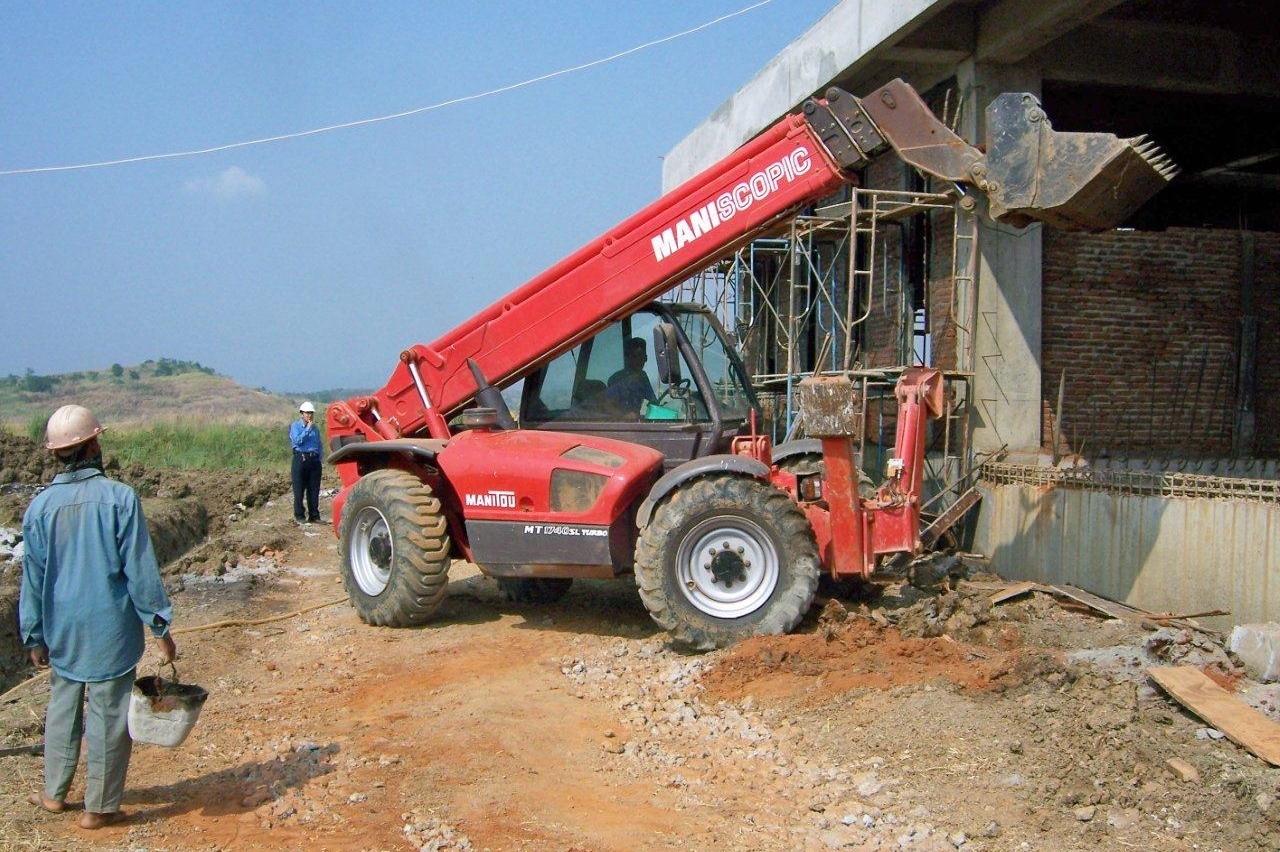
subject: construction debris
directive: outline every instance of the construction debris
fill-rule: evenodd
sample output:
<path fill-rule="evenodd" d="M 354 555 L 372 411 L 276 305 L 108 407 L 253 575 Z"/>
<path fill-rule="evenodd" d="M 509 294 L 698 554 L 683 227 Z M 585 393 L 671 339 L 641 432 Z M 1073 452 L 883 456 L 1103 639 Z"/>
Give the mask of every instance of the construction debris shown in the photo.
<path fill-rule="evenodd" d="M 1230 650 L 1239 657 L 1250 677 L 1261 682 L 1268 683 L 1280 680 L 1280 623 L 1269 622 L 1262 624 L 1237 625 L 1232 631 L 1229 641 Z"/>
<path fill-rule="evenodd" d="M 1195 623 L 1193 618 L 1229 615 L 1224 609 L 1191 614 L 1152 613 L 1129 605 L 1101 597 L 1085 590 L 1071 585 L 1050 585 L 1028 580 L 997 589 L 989 597 L 994 606 L 1033 591 L 1069 599 L 1112 618 L 1130 621 L 1152 630 L 1167 626 L 1204 632 L 1216 635 L 1216 632 Z M 976 584 L 970 584 L 977 588 L 982 588 Z"/>
<path fill-rule="evenodd" d="M 1175 757 L 1167 760 L 1166 765 L 1175 776 L 1185 783 L 1193 783 L 1199 781 L 1200 776 L 1198 770 L 1184 759 Z"/>

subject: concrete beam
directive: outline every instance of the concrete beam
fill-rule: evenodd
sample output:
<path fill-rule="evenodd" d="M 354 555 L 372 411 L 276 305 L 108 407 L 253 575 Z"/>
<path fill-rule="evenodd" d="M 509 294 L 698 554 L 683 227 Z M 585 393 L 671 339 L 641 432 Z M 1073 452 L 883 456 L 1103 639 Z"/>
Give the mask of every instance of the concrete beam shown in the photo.
<path fill-rule="evenodd" d="M 886 49 L 883 54 L 883 58 L 889 61 L 912 65 L 938 65 L 953 66 L 966 58 L 971 52 L 967 49 L 955 48 L 951 49 L 945 48 L 905 46 L 900 45 Z"/>
<path fill-rule="evenodd" d="M 1069 37 L 1046 46 L 1033 57 L 1046 78 L 1072 82 L 1132 87 L 1140 82 L 1144 89 L 1217 94 L 1250 94 L 1260 96 L 1280 96 L 1280 42 L 1266 37 L 1245 37 L 1231 30 L 1126 20 L 1085 23 Z M 1126 45 L 1123 50 L 1081 51 L 1080 45 L 1112 41 Z"/>
<path fill-rule="evenodd" d="M 1010 64 L 1020 62 L 1033 52 L 1120 4 L 1124 0 L 1039 0 L 1033 4 L 1021 0 L 1004 0 L 983 11 L 979 17 L 974 56 L 976 62 Z M 1084 44 L 1105 43 L 1084 41 Z"/>
<path fill-rule="evenodd" d="M 777 55 L 706 120 L 668 152 L 663 162 L 663 192 L 668 191 L 712 164 L 766 128 L 838 76 L 870 61 L 957 0 L 842 0 L 803 35 Z"/>

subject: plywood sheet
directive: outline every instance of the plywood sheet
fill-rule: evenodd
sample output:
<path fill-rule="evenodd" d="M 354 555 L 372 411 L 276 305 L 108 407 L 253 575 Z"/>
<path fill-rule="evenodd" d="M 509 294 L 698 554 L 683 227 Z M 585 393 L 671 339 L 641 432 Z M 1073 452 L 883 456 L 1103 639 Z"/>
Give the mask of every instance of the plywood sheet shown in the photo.
<path fill-rule="evenodd" d="M 1236 697 L 1228 693 L 1196 668 L 1187 666 L 1148 669 L 1148 674 L 1175 699 L 1233 741 L 1273 766 L 1280 766 L 1280 726 Z"/>

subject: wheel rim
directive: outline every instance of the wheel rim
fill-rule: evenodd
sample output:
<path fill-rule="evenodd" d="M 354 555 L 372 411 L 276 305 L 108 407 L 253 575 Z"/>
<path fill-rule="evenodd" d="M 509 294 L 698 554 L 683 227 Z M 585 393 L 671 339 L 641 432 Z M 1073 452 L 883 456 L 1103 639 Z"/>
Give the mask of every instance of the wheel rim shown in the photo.
<path fill-rule="evenodd" d="M 361 509 L 354 522 L 350 538 L 348 555 L 354 580 L 362 592 L 370 596 L 380 595 L 386 589 L 389 582 L 394 555 L 394 544 L 389 524 L 385 516 L 376 507 L 368 506 Z"/>
<path fill-rule="evenodd" d="M 700 522 L 684 537 L 677 555 L 677 580 L 684 597 L 700 611 L 717 618 L 731 619 L 749 615 L 761 607 L 773 593 L 779 581 L 779 560 L 776 548 L 760 526 L 744 518 L 719 517 Z"/>

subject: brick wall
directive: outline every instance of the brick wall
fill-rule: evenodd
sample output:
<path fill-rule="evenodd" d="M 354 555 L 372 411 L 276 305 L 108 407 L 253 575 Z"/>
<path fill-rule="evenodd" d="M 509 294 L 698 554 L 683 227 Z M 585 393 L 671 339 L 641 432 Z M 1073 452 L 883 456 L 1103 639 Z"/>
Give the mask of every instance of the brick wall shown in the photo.
<path fill-rule="evenodd" d="M 1103 234 L 1072 234 L 1045 228 L 1044 249 L 1042 368 L 1045 417 L 1044 445 L 1050 445 L 1060 377 L 1065 375 L 1061 450 L 1085 454 L 1153 454 L 1163 456 L 1210 456 L 1231 454 L 1235 427 L 1241 296 L 1241 235 L 1238 231 L 1173 229 L 1163 232 L 1110 232 Z M 1255 455 L 1273 456 L 1280 452 L 1280 308 L 1280 234 L 1258 233 L 1255 237 L 1254 309 L 1258 322 Z"/>

